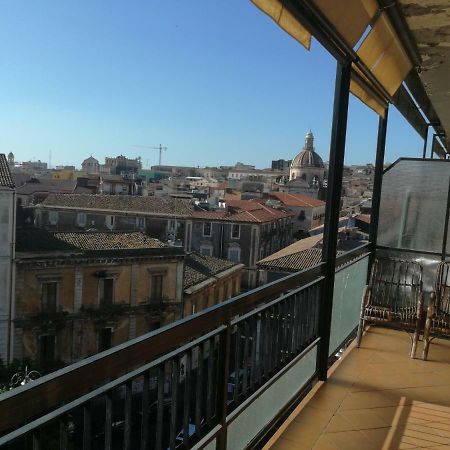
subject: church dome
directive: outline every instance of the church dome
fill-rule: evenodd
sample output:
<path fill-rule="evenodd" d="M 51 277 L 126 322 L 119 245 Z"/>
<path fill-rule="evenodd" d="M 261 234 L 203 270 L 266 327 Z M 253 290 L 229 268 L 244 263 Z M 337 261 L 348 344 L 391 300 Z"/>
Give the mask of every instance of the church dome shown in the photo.
<path fill-rule="evenodd" d="M 310 129 L 305 138 L 305 145 L 301 152 L 296 155 L 291 164 L 291 168 L 314 167 L 320 168 L 324 168 L 324 164 L 322 159 L 319 154 L 315 152 L 314 145 L 314 137 Z"/>
<path fill-rule="evenodd" d="M 82 164 L 86 164 L 88 163 L 95 164 L 99 164 L 99 161 L 98 160 L 91 156 L 89 157 L 82 162 Z"/>

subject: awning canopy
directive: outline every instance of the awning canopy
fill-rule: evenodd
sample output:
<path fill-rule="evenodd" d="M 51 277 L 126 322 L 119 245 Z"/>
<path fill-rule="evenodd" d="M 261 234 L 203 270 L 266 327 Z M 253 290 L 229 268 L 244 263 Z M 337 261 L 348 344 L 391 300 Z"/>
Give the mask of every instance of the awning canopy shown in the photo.
<path fill-rule="evenodd" d="M 286 32 L 300 43 L 308 50 L 310 50 L 311 34 L 303 26 L 281 2 L 280 0 L 251 0 L 257 7 L 271 18 Z"/>
<path fill-rule="evenodd" d="M 353 72 L 350 89 L 353 94 L 378 114 L 383 116 L 390 96 L 394 95 L 412 68 L 412 64 L 386 14 L 381 11 L 376 0 L 347 0 L 343 1 L 331 0 L 313 0 L 314 5 L 350 48 L 354 49 L 360 44 L 356 52 L 358 56 L 388 95 L 383 95 L 378 87 L 353 64 Z M 298 17 L 289 10 L 289 2 L 282 0 L 250 0 L 260 9 L 270 17 L 283 29 L 303 45 L 306 49 L 310 50 L 311 35 Z"/>

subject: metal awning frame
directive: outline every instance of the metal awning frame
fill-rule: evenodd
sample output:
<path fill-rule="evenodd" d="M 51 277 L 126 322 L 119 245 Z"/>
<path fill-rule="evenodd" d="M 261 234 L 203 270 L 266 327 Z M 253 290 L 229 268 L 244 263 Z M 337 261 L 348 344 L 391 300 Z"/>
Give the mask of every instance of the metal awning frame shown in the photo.
<path fill-rule="evenodd" d="M 372 22 L 379 16 L 381 12 L 386 11 L 391 22 L 397 33 L 398 37 L 415 68 L 411 70 L 405 81 L 408 90 L 402 84 L 393 96 L 390 96 L 364 63 L 360 59 L 354 49 L 349 46 L 314 4 L 311 0 L 280 0 L 283 5 L 328 51 L 339 63 L 353 63 L 369 81 L 368 84 L 362 77 L 358 80 L 366 89 L 376 97 L 391 102 L 426 143 L 429 127 L 433 128 L 436 134 L 443 138 L 440 143 L 445 153 L 449 154 L 445 132 L 419 77 L 417 73 L 420 69 L 421 59 L 417 46 L 407 25 L 404 17 L 396 2 L 389 0 L 378 0 L 380 8 Z"/>

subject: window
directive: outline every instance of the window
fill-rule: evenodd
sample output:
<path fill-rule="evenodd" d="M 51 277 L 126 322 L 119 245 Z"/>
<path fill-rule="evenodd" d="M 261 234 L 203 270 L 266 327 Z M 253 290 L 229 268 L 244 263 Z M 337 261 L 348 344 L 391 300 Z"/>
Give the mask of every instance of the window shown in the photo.
<path fill-rule="evenodd" d="M 210 237 L 211 235 L 212 224 L 209 222 L 204 222 L 203 225 L 203 236 L 206 237 Z"/>
<path fill-rule="evenodd" d="M 164 276 L 160 274 L 156 274 L 151 276 L 151 300 L 155 300 L 158 301 L 162 300 L 163 296 L 163 280 Z"/>
<path fill-rule="evenodd" d="M 169 220 L 169 224 L 168 225 L 169 231 L 175 231 L 176 224 L 175 220 Z"/>
<path fill-rule="evenodd" d="M 235 238 L 236 239 L 240 238 L 240 225 L 238 224 L 232 224 L 231 233 L 231 238 Z"/>
<path fill-rule="evenodd" d="M 114 301 L 114 278 L 111 277 L 107 278 L 103 278 L 99 280 L 99 300 L 100 306 L 111 305 Z"/>
<path fill-rule="evenodd" d="M 228 252 L 228 259 L 231 261 L 236 262 L 240 262 L 240 255 L 241 251 L 239 247 L 229 247 Z"/>
<path fill-rule="evenodd" d="M 49 211 L 49 223 L 52 225 L 56 225 L 58 221 L 58 212 L 56 211 Z"/>
<path fill-rule="evenodd" d="M 200 254 L 204 256 L 212 256 L 213 252 L 213 250 L 212 246 L 208 245 L 201 245 L 200 248 Z"/>
<path fill-rule="evenodd" d="M 115 224 L 115 216 L 109 215 L 107 215 L 105 221 L 106 227 L 110 229 L 113 229 Z"/>
<path fill-rule="evenodd" d="M 141 217 L 137 217 L 136 222 L 137 228 L 140 230 L 144 230 L 145 228 L 145 218 Z"/>
<path fill-rule="evenodd" d="M 78 213 L 77 216 L 77 222 L 78 226 L 83 227 L 87 226 L 86 225 L 86 214 L 84 213 Z"/>
<path fill-rule="evenodd" d="M 50 281 L 48 282 L 43 282 L 41 292 L 41 304 L 42 312 L 51 313 L 56 312 L 57 307 L 57 303 L 58 283 L 54 281 Z"/>
<path fill-rule="evenodd" d="M 40 361 L 43 363 L 49 363 L 55 361 L 56 357 L 55 350 L 55 342 L 56 340 L 54 335 L 43 335 L 45 336 L 40 336 L 39 340 L 40 354 Z"/>
<path fill-rule="evenodd" d="M 98 351 L 101 352 L 110 349 L 112 346 L 112 329 L 110 328 L 105 328 L 98 331 Z"/>

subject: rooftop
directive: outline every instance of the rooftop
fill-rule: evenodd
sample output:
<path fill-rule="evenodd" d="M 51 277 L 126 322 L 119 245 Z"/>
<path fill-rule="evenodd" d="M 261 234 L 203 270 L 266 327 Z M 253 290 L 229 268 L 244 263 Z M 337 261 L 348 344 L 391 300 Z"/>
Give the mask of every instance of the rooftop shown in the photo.
<path fill-rule="evenodd" d="M 187 216 L 191 214 L 193 210 L 193 205 L 189 200 L 166 197 L 162 198 L 156 197 L 132 196 L 123 195 L 117 196 L 113 195 L 81 194 L 50 194 L 40 206 L 52 208 L 53 207 L 81 210 L 94 210 L 130 212 L 151 215 Z"/>
<path fill-rule="evenodd" d="M 322 261 L 322 249 L 318 248 L 311 248 L 277 257 L 270 256 L 256 263 L 261 268 L 272 269 L 286 271 L 292 271 L 303 270 L 316 265 Z"/>
<path fill-rule="evenodd" d="M 184 289 L 186 289 L 192 286 L 200 283 L 220 273 L 233 267 L 239 266 L 241 264 L 210 256 L 205 256 L 194 252 L 187 255 L 185 262 Z"/>
<path fill-rule="evenodd" d="M 5 154 L 0 154 L 0 186 L 5 187 L 14 188 L 15 186 L 13 181 L 8 163 Z"/>
<path fill-rule="evenodd" d="M 279 209 L 266 206 L 256 201 L 246 200 L 228 200 L 227 202 L 228 210 L 208 211 L 194 211 L 191 216 L 193 219 L 204 219 L 220 221 L 240 222 L 259 223 L 271 222 L 275 220 L 291 217 L 292 214 Z"/>
<path fill-rule="evenodd" d="M 74 251 L 72 250 L 87 251 L 124 250 L 158 248 L 168 247 L 157 239 L 151 238 L 144 234 L 139 232 L 123 233 L 125 232 L 50 232 L 38 229 L 19 229 L 17 232 L 17 238 L 16 251 L 21 252 L 62 251 Z"/>
<path fill-rule="evenodd" d="M 39 192 L 62 193 L 72 193 L 76 187 L 78 181 L 74 180 L 46 179 L 35 179 L 27 181 L 16 189 L 17 194 L 22 195 L 30 195 Z"/>
<path fill-rule="evenodd" d="M 306 250 L 310 250 L 321 242 L 323 238 L 323 234 L 319 234 L 303 239 L 299 240 L 286 247 L 271 255 L 265 258 L 258 262 L 258 265 L 267 263 L 271 263 L 276 260 L 290 256 L 297 255 L 297 254 Z"/>
<path fill-rule="evenodd" d="M 325 202 L 319 199 L 314 198 L 303 194 L 295 194 L 279 192 L 270 192 L 269 196 L 278 200 L 286 206 L 310 207 L 314 207 L 325 206 Z"/>
<path fill-rule="evenodd" d="M 322 261 L 322 255 L 323 233 L 302 239 L 257 262 L 259 267 L 269 270 L 279 270 L 289 272 L 303 270 L 314 266 L 318 264 Z M 337 255 L 340 255 L 347 251 L 360 245 L 365 240 L 366 235 L 355 229 L 350 229 L 343 227 L 339 229 L 337 248 Z"/>

